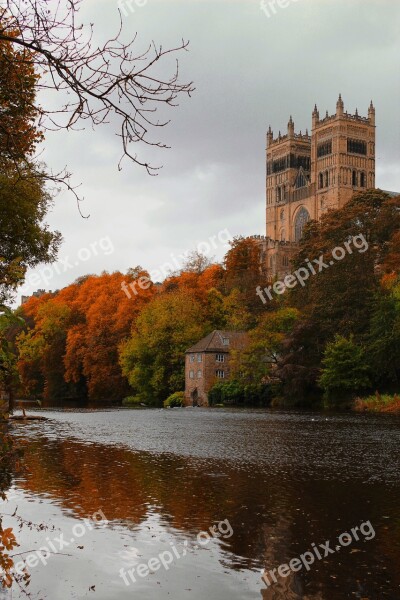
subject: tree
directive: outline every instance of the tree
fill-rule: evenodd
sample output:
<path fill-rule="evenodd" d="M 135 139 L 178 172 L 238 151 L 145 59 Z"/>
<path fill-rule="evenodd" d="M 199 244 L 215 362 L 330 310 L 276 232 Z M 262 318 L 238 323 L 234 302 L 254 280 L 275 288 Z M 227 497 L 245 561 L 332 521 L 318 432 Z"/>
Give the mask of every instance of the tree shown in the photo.
<path fill-rule="evenodd" d="M 260 320 L 257 326 L 249 332 L 249 344 L 245 349 L 237 358 L 233 352 L 233 370 L 237 376 L 241 375 L 241 382 L 248 384 L 259 384 L 268 380 L 268 378 L 275 376 L 277 367 L 283 348 L 284 341 L 295 325 L 299 317 L 298 311 L 293 308 L 282 308 L 275 312 L 267 312 Z"/>
<path fill-rule="evenodd" d="M 59 107 L 34 106 L 31 97 L 26 99 L 27 104 L 39 116 L 39 127 L 42 131 L 79 128 L 84 125 L 97 126 L 113 121 L 117 126 L 122 145 L 122 156 L 147 169 L 153 175 L 156 169 L 132 151 L 132 144 L 167 147 L 160 142 L 151 138 L 151 134 L 156 128 L 165 126 L 169 121 L 160 119 L 160 107 L 174 107 L 179 96 L 192 94 L 193 88 L 191 83 L 179 83 L 178 63 L 169 77 L 160 76 L 160 65 L 181 50 L 187 49 L 188 43 L 184 41 L 176 47 L 165 49 L 153 42 L 145 49 L 137 49 L 137 36 L 128 44 L 123 42 L 121 14 L 119 31 L 107 41 L 99 46 L 95 46 L 93 26 L 81 24 L 79 12 L 82 0 L 71 0 L 67 2 L 42 0 L 5 0 L 0 8 L 0 43 L 10 45 L 22 54 L 22 61 L 28 60 L 33 62 L 36 74 L 42 76 L 36 83 L 37 89 L 61 92 Z M 68 182 L 68 174 L 46 174 L 47 179 L 64 182 L 71 188 Z M 18 159 L 18 152 L 12 155 Z"/>
<path fill-rule="evenodd" d="M 11 41 L 3 40 L 0 35 L 0 168 L 0 172 L 9 166 L 10 162 L 18 165 L 28 157 L 33 155 L 37 145 L 42 139 L 42 135 L 35 124 L 38 113 L 35 104 L 37 78 L 33 61 L 33 53 L 24 47 L 16 48 Z M 10 32 L 12 38 L 16 32 Z"/>
<path fill-rule="evenodd" d="M 323 366 L 319 380 L 319 384 L 324 391 L 326 399 L 337 403 L 348 399 L 349 395 L 359 393 L 370 386 L 369 369 L 367 363 L 364 349 L 355 343 L 353 337 L 347 339 L 343 336 L 337 335 L 333 341 L 327 344 L 322 362 Z"/>
<path fill-rule="evenodd" d="M 17 172 L 11 173 L 5 174 L 0 173 L 0 304 L 8 301 L 12 296 L 18 285 L 22 283 L 28 267 L 34 267 L 43 262 L 52 262 L 56 257 L 61 241 L 61 234 L 57 232 L 51 232 L 45 222 L 45 218 L 51 206 L 51 198 L 45 190 L 43 181 L 33 178 L 21 179 Z"/>
<path fill-rule="evenodd" d="M 259 245 L 256 240 L 250 237 L 245 238 L 240 236 L 234 238 L 230 243 L 231 247 L 226 254 L 224 259 L 225 277 L 225 287 L 224 291 L 228 295 L 234 290 L 239 291 L 239 299 L 242 306 L 248 313 L 252 315 L 252 320 L 248 326 L 254 326 L 256 322 L 257 316 L 266 311 L 256 294 L 256 288 L 265 282 L 265 271 L 263 267 L 262 253 Z M 273 302 L 268 308 L 272 310 L 275 306 Z"/>
<path fill-rule="evenodd" d="M 386 259 L 393 250 L 393 241 L 400 227 L 400 199 L 391 197 L 379 190 L 368 190 L 357 194 L 341 209 L 328 211 L 319 222 L 311 222 L 305 229 L 298 254 L 294 259 L 293 271 L 303 268 L 309 275 L 303 286 L 297 285 L 287 297 L 287 302 L 300 311 L 302 317 L 287 339 L 278 368 L 278 373 L 285 385 L 286 394 L 304 398 L 317 393 L 317 381 L 322 358 L 327 344 L 333 341 L 337 332 L 347 338 L 353 335 L 356 344 L 365 345 L 374 307 L 374 299 L 381 286 L 380 282 Z M 333 253 L 336 248 L 342 249 L 335 255 L 343 257 L 339 260 L 333 260 Z M 309 263 L 314 266 L 315 274 L 310 274 Z"/>
<path fill-rule="evenodd" d="M 84 281 L 61 292 L 60 298 L 67 302 L 74 314 L 74 321 L 67 332 L 66 349 L 63 361 L 65 368 L 65 380 L 73 384 L 87 387 L 88 398 L 92 402 L 118 402 L 129 392 L 129 386 L 121 371 L 118 360 L 119 345 L 126 339 L 143 306 L 151 299 L 155 292 L 152 284 L 146 289 L 139 289 L 128 298 L 122 289 L 123 285 L 130 282 L 130 278 L 116 272 L 111 274 L 105 273 L 99 276 L 91 276 Z M 148 273 L 143 271 L 136 274 L 147 278 Z"/>
<path fill-rule="evenodd" d="M 120 348 L 120 362 L 123 373 L 127 378 L 135 393 L 140 397 L 142 401 L 151 404 L 163 402 L 169 395 L 184 388 L 184 377 L 185 351 L 209 331 L 209 325 L 203 321 L 202 305 L 187 290 L 178 290 L 156 296 L 142 311 L 137 320 L 130 338 Z"/>
<path fill-rule="evenodd" d="M 367 352 L 369 361 L 374 378 L 374 383 L 381 388 L 382 384 L 384 387 L 399 383 L 400 379 L 400 283 L 396 283 L 391 289 L 381 289 L 377 293 L 374 303 L 370 326 L 367 335 Z"/>
<path fill-rule="evenodd" d="M 34 68 L 32 52 L 24 48 L 15 48 L 11 41 L 1 39 L 0 34 L 0 304 L 9 300 L 16 288 L 23 280 L 27 268 L 35 266 L 40 263 L 54 260 L 62 238 L 58 232 L 51 232 L 44 221 L 53 201 L 44 186 L 44 182 L 41 176 L 42 166 L 33 167 L 32 158 L 38 142 L 42 139 L 42 135 L 35 122 L 37 111 L 34 105 L 37 79 Z M 2 21 L 0 16 L 0 32 Z"/>
<path fill-rule="evenodd" d="M 24 321 L 8 308 L 0 305 L 0 391 L 4 390 L 8 396 L 8 400 L 2 405 L 0 397 L 0 420 L 3 413 L 11 413 L 13 410 L 13 403 L 14 389 L 18 381 L 18 377 L 16 355 L 14 347 L 7 334 L 13 325 L 20 325 Z"/>

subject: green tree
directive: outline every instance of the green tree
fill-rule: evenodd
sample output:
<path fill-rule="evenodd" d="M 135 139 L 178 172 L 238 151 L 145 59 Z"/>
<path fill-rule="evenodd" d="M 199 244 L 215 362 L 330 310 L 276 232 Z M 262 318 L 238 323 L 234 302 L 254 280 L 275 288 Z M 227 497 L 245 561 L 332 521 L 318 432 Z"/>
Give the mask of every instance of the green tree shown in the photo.
<path fill-rule="evenodd" d="M 299 317 L 299 312 L 293 308 L 282 308 L 275 312 L 268 312 L 264 314 L 255 328 L 249 332 L 249 345 L 245 350 L 237 355 L 233 351 L 233 370 L 237 377 L 240 375 L 242 383 L 251 384 L 260 384 L 269 377 L 275 375 L 277 366 L 283 349 L 283 345 L 287 335 L 291 332 Z"/>
<path fill-rule="evenodd" d="M 209 324 L 204 322 L 202 306 L 187 290 L 178 290 L 157 296 L 143 309 L 137 320 L 131 337 L 121 346 L 120 355 L 120 362 L 123 373 L 127 378 L 135 393 L 146 403 L 162 403 L 171 393 L 184 388 L 184 375 L 185 351 L 194 343 L 204 336 L 210 328 Z"/>
<path fill-rule="evenodd" d="M 21 179 L 17 172 L 5 174 L 0 174 L 0 304 L 9 301 L 18 285 L 22 283 L 28 267 L 34 267 L 41 263 L 52 262 L 56 257 L 61 241 L 61 235 L 57 232 L 51 232 L 45 222 L 45 218 L 51 206 L 51 198 L 45 190 L 43 181 L 35 178 Z"/>
<path fill-rule="evenodd" d="M 364 390 L 370 386 L 369 369 L 367 363 L 364 349 L 355 343 L 353 337 L 347 338 L 337 335 L 333 341 L 327 344 L 322 362 L 323 367 L 319 380 L 319 384 L 324 391 L 325 398 L 330 401 L 337 403 L 348 399 L 349 395 L 355 394 Z"/>
<path fill-rule="evenodd" d="M 365 344 L 374 308 L 374 299 L 381 286 L 380 281 L 387 257 L 391 253 L 391 268 L 393 268 L 394 252 L 393 240 L 400 227 L 400 198 L 393 198 L 379 190 L 367 190 L 357 194 L 341 209 L 329 211 L 317 222 L 308 223 L 300 244 L 300 249 L 294 260 L 293 270 L 307 268 L 310 260 L 316 272 L 308 277 L 303 286 L 298 285 L 291 291 L 287 301 L 299 310 L 302 317 L 288 337 L 278 370 L 279 375 L 284 382 L 285 394 L 305 399 L 318 393 L 317 381 L 325 346 L 334 339 L 337 332 L 348 338 L 353 334 L 356 344 Z M 334 248 L 342 248 L 345 254 L 341 260 L 332 260 Z M 320 258 L 325 266 L 316 263 Z"/>
<path fill-rule="evenodd" d="M 386 387 L 392 383 L 398 384 L 400 380 L 400 283 L 399 283 L 390 290 L 380 290 L 377 294 L 374 304 L 370 327 L 367 337 L 367 345 L 369 362 L 370 362 L 375 384 L 380 387 Z"/>

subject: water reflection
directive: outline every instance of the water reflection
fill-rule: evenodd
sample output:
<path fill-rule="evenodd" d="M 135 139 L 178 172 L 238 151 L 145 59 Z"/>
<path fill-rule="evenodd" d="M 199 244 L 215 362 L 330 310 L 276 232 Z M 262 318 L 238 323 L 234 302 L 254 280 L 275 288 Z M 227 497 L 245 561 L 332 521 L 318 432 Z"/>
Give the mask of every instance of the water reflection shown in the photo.
<path fill-rule="evenodd" d="M 197 554 L 195 562 L 185 562 L 177 571 L 184 578 L 190 569 L 213 581 L 213 565 L 218 560 L 225 578 L 218 582 L 218 592 L 211 593 L 212 598 L 280 600 L 341 600 L 345 598 L 398 600 L 400 596 L 400 525 L 399 488 L 395 485 L 385 486 L 383 473 L 365 481 L 363 477 L 325 479 L 323 471 L 310 464 L 309 477 L 307 467 L 289 470 L 268 469 L 265 458 L 244 468 L 241 460 L 193 457 L 134 451 L 114 445 L 81 442 L 70 439 L 27 434 L 21 428 L 20 433 L 28 445 L 26 455 L 27 473 L 18 479 L 18 486 L 35 497 L 46 497 L 57 503 L 68 514 L 81 518 L 102 509 L 116 531 L 134 531 L 153 553 L 170 539 L 195 541 L 197 533 L 225 519 L 229 520 L 234 532 L 231 538 L 215 540 L 216 552 L 212 563 L 207 553 Z M 259 571 L 274 569 L 307 551 L 312 545 L 336 540 L 340 534 L 369 519 L 377 532 L 374 540 L 357 542 L 314 564 L 309 572 L 303 571 L 278 578 L 278 582 L 268 588 L 262 583 Z M 131 564 L 129 556 L 132 540 L 131 536 L 119 549 L 119 560 Z M 248 589 L 228 583 L 228 575 L 234 582 L 239 574 L 242 580 L 249 579 Z M 155 598 L 153 580 L 152 587 L 141 588 L 141 598 Z M 282 439 L 291 444 L 292 426 L 290 422 L 287 432 L 282 424 Z M 191 588 L 190 598 L 204 598 L 204 588 Z M 344 464 L 348 463 L 353 442 L 348 440 L 346 449 L 342 439 L 342 451 L 346 450 Z M 174 598 L 180 597 L 174 583 L 163 584 Z M 299 436 L 299 453 L 303 444 L 310 455 L 305 437 Z M 122 592 L 114 598 L 126 598 Z M 387 466 L 392 477 L 392 465 Z M 319 447 L 311 451 L 318 454 Z"/>

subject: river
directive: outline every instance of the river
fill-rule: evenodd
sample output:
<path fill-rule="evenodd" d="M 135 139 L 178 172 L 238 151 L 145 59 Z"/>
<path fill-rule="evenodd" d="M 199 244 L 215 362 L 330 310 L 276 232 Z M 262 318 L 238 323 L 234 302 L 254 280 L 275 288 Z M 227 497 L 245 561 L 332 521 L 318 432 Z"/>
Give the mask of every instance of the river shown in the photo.
<path fill-rule="evenodd" d="M 363 415 L 292 411 L 207 409 L 115 410 L 41 411 L 49 421 L 13 424 L 13 435 L 24 444 L 24 470 L 16 473 L 7 502 L 0 502 L 1 514 L 12 515 L 15 509 L 25 521 L 20 529 L 15 517 L 5 516 L 5 525 L 14 526 L 20 545 L 18 559 L 31 556 L 29 592 L 34 599 L 55 600 L 92 598 L 99 600 L 158 599 L 187 600 L 287 600 L 400 599 L 400 417 L 385 415 Z M 25 597 L 17 586 L 12 597 L 17 599 Z M 293 560 L 293 569 L 281 567 Z"/>

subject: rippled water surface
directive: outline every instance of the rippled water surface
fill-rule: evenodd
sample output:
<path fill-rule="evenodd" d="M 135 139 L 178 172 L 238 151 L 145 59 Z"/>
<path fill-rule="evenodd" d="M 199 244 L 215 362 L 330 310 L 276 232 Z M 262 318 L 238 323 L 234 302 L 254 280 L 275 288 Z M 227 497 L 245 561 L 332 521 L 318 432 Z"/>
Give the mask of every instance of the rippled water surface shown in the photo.
<path fill-rule="evenodd" d="M 19 516 L 47 526 L 45 530 L 24 525 L 18 535 L 22 551 L 35 550 L 63 534 L 68 546 L 52 554 L 45 565 L 41 563 L 30 568 L 32 597 L 45 599 L 84 598 L 126 600 L 130 598 L 150 599 L 283 600 L 400 599 L 400 421 L 399 417 L 294 412 L 175 409 L 161 410 L 45 411 L 48 421 L 13 425 L 14 435 L 24 442 L 26 471 L 17 475 L 8 502 L 0 504 L 1 512 L 12 514 L 17 505 Z M 276 573 L 277 581 L 268 587 L 261 579 L 261 569 L 273 570 L 328 540 L 335 552 L 315 559 L 311 566 L 283 576 Z M 131 579 L 125 573 L 165 553 L 173 554 L 172 563 Z M 352 539 L 346 547 L 338 546 L 338 536 L 368 522 L 358 540 Z M 100 511 L 107 517 L 108 525 L 83 520 Z M 213 536 L 202 545 L 198 533 L 214 526 Z M 24 597 L 15 588 L 13 598 Z M 15 518 L 6 517 L 15 528 Z"/>

